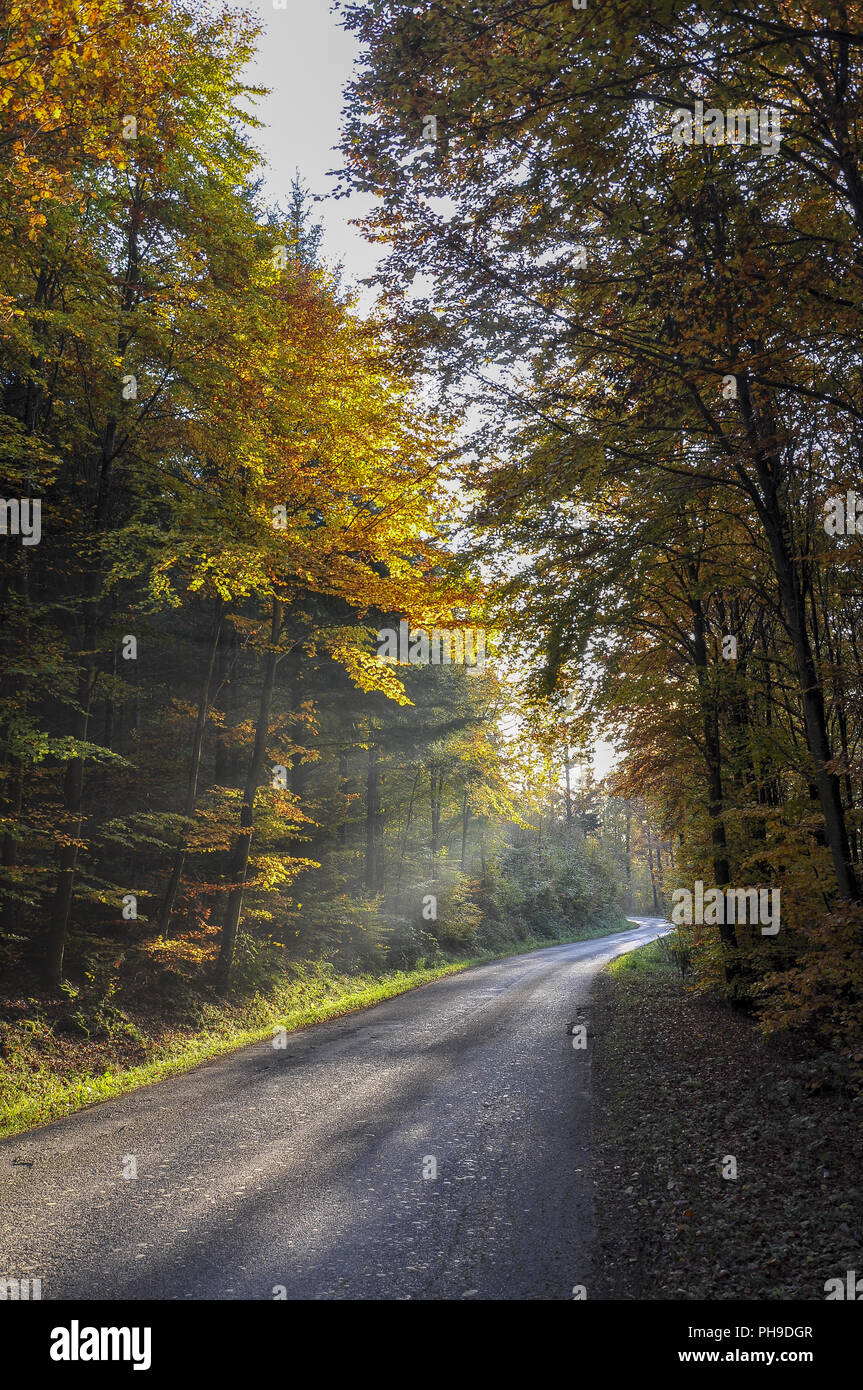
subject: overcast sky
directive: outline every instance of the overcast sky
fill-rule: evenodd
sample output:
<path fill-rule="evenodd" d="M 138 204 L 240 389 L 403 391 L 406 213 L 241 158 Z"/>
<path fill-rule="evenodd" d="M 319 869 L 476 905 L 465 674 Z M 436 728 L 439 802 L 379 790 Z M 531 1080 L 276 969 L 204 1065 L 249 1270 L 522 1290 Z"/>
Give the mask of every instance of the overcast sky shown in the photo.
<path fill-rule="evenodd" d="M 270 88 L 270 95 L 257 101 L 256 113 L 266 126 L 254 136 L 268 163 L 267 183 L 272 196 L 286 202 L 293 174 L 297 168 L 314 194 L 327 195 L 335 182 L 326 173 L 340 165 L 334 147 L 338 139 L 343 87 L 350 77 L 357 49 L 356 40 L 338 25 L 327 0 L 287 0 L 287 9 L 274 9 L 272 0 L 248 0 L 248 8 L 260 16 L 264 26 L 257 59 L 248 71 L 248 82 Z M 317 217 L 325 226 L 324 250 L 327 261 L 343 261 L 348 281 L 358 279 L 373 270 L 377 253 L 349 223 L 350 218 L 361 214 L 369 207 L 366 199 L 352 198 L 318 204 Z"/>

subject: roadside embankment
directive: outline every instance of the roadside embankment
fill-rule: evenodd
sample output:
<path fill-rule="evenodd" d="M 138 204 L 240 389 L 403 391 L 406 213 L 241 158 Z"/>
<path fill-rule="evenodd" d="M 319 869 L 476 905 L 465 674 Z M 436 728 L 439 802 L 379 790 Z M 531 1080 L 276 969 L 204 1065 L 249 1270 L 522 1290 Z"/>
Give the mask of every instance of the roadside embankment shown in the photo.
<path fill-rule="evenodd" d="M 592 1297 L 618 1299 L 822 1299 L 853 1269 L 863 1276 L 863 1135 L 860 1122 L 863 1105 L 828 1059 L 762 1041 L 753 1022 L 720 1003 L 695 996 L 677 975 L 666 938 L 617 959 L 597 979 L 592 1010 L 597 1239 Z"/>

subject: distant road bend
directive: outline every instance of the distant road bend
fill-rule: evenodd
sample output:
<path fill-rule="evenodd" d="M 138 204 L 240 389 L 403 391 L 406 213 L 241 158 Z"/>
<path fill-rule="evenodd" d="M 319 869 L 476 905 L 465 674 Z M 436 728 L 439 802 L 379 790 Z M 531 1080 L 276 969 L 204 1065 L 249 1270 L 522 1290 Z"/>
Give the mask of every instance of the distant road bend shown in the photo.
<path fill-rule="evenodd" d="M 355 1014 L 290 1034 L 285 1051 L 264 1043 L 0 1144 L 0 1277 L 42 1277 L 42 1299 L 454 1299 L 567 1300 L 578 1283 L 590 1288 L 591 1186 L 589 1174 L 590 1052 L 573 1048 L 568 1025 L 588 1020 L 592 977 L 612 958 L 669 930 L 659 918 L 638 918 L 635 931 L 543 950 L 476 967 Z M 122 1165 L 129 1154 L 137 1157 L 137 1179 L 124 1179 Z"/>

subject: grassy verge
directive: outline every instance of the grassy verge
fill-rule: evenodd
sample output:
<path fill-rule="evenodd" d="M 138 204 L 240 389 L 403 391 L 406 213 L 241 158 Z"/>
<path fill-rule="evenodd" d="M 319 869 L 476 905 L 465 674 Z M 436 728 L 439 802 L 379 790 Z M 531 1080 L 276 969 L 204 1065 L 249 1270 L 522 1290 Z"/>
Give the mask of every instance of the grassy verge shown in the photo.
<path fill-rule="evenodd" d="M 622 975 L 658 973 L 668 975 L 676 975 L 676 971 L 666 938 L 659 938 L 639 948 L 615 958 L 605 969 L 606 974 L 617 976 Z"/>
<path fill-rule="evenodd" d="M 618 1299 L 824 1299 L 826 1282 L 861 1266 L 859 1213 L 863 1191 L 863 1142 L 860 1123 L 861 1103 L 826 1058 L 796 1044 L 764 1044 L 753 1023 L 718 1002 L 696 997 L 677 976 L 666 938 L 615 960 L 598 978 L 593 1006 L 594 1048 L 593 1065 L 598 1237 L 591 1297 Z"/>
<path fill-rule="evenodd" d="M 608 934 L 605 926 L 498 951 L 427 968 L 378 975 L 338 975 L 326 961 L 294 966 L 291 979 L 283 978 L 238 1000 L 222 1001 L 210 996 L 197 1007 L 194 1019 L 169 1021 L 154 1011 L 125 1010 L 119 1027 L 106 1029 L 108 1036 L 80 1038 L 61 1033 L 43 1002 L 30 998 L 7 999 L 4 1004 L 0 1070 L 0 1137 L 10 1136 L 57 1119 L 82 1108 L 156 1082 L 248 1045 L 271 1038 L 276 1028 L 291 1031 L 375 1005 L 394 996 L 488 961 Z"/>

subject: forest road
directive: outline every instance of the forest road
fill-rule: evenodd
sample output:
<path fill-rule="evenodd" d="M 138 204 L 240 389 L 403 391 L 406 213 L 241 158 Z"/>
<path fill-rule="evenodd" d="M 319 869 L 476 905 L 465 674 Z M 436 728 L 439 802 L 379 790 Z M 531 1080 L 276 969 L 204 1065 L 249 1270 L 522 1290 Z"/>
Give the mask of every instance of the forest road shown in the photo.
<path fill-rule="evenodd" d="M 638 918 L 635 930 L 484 964 L 354 1014 L 288 1035 L 284 1050 L 265 1042 L 0 1144 L 0 1277 L 42 1277 L 42 1299 L 75 1299 L 572 1299 L 575 1285 L 590 1287 L 592 1216 L 590 1165 L 590 1037 L 586 1049 L 575 1048 L 567 1027 L 588 1020 L 592 977 L 611 958 L 670 930 L 660 918 Z M 123 1177 L 130 1155 L 137 1160 L 137 1178 Z"/>

